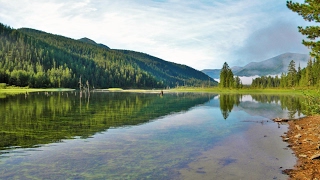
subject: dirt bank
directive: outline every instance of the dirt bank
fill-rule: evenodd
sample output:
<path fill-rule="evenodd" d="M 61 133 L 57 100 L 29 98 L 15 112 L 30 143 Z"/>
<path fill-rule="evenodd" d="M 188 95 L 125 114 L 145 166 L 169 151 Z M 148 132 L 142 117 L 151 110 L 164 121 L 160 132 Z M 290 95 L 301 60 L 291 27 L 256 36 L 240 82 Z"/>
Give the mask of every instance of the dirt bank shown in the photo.
<path fill-rule="evenodd" d="M 306 117 L 298 120 L 289 121 L 289 129 L 288 133 L 283 135 L 283 140 L 289 142 L 289 147 L 293 150 L 295 154 L 298 159 L 297 163 L 293 169 L 288 169 L 284 170 L 284 173 L 287 173 L 291 179 L 320 179 L 320 116 L 314 116 L 310 117 Z"/>

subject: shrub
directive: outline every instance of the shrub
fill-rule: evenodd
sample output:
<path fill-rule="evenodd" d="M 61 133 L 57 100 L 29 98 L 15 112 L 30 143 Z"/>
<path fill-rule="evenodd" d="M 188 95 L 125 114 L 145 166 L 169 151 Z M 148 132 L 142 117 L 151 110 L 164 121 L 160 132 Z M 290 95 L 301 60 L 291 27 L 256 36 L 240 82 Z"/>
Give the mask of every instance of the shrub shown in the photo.
<path fill-rule="evenodd" d="M 0 89 L 6 89 L 6 83 L 0 83 Z"/>
<path fill-rule="evenodd" d="M 305 99 L 304 106 L 305 104 L 305 111 L 304 109 L 303 114 L 307 115 L 311 115 L 320 114 L 320 95 L 318 91 L 316 94 L 308 94 L 304 93 L 304 94 L 306 98 Z"/>

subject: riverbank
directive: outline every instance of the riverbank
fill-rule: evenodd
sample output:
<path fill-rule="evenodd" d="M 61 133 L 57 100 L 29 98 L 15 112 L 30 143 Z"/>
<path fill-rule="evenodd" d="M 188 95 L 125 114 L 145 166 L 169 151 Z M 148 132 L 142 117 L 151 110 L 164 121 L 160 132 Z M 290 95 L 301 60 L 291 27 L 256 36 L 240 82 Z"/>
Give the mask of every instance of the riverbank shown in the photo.
<path fill-rule="evenodd" d="M 20 94 L 34 92 L 51 92 L 68 91 L 73 91 L 76 89 L 64 88 L 54 88 L 42 89 L 38 88 L 40 89 L 34 88 L 8 88 L 4 89 L 0 89 L 0 93 L 13 94 Z"/>
<path fill-rule="evenodd" d="M 289 129 L 287 134 L 283 138 L 288 141 L 290 147 L 293 151 L 297 158 L 297 163 L 293 169 L 288 169 L 284 170 L 284 173 L 288 174 L 291 179 L 311 179 L 320 178 L 320 116 L 314 116 L 306 117 L 298 120 L 288 121 Z"/>
<path fill-rule="evenodd" d="M 6 98 L 8 96 L 19 94 L 26 94 L 36 92 L 56 92 L 69 91 L 73 91 L 76 89 L 62 88 L 57 88 L 43 89 L 27 88 L 8 88 L 4 89 L 0 89 L 0 98 Z"/>
<path fill-rule="evenodd" d="M 174 88 L 167 91 L 180 92 L 188 92 L 207 93 L 227 94 L 282 94 L 299 95 L 303 95 L 307 93 L 310 94 L 317 94 L 318 90 L 317 89 L 313 89 L 297 88 L 282 88 L 284 89 L 278 88 L 261 88 L 257 89 L 253 88 L 232 89 L 226 88 L 212 87 L 208 88 L 208 87 L 203 88 L 199 87 L 181 87 L 177 88 Z"/>

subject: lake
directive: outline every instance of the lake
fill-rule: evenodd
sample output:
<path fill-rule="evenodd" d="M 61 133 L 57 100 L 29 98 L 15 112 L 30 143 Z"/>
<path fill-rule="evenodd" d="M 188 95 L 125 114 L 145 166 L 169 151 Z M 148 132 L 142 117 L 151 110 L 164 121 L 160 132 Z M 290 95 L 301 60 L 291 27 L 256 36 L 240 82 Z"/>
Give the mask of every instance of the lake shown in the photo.
<path fill-rule="evenodd" d="M 287 125 L 274 123 L 271 119 L 276 117 L 287 118 L 295 118 L 302 117 L 301 110 L 303 106 L 301 97 L 285 95 L 242 95 L 187 93 L 168 93 L 163 95 L 147 93 L 98 92 L 81 95 L 76 92 L 33 93 L 0 97 L 0 179 L 287 179 L 286 175 L 282 174 L 282 170 L 293 167 L 296 159 L 281 137 L 287 130 Z"/>

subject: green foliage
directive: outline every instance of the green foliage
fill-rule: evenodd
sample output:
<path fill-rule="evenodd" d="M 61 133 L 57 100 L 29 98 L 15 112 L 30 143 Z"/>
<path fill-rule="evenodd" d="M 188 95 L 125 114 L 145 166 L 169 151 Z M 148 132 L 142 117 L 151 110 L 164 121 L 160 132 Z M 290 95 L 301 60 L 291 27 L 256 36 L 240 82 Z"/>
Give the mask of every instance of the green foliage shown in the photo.
<path fill-rule="evenodd" d="M 6 84 L 4 83 L 0 83 L 0 89 L 6 89 Z"/>
<path fill-rule="evenodd" d="M 303 40 L 303 44 L 309 48 L 311 48 L 310 56 L 314 59 L 309 59 L 308 63 L 306 68 L 301 69 L 299 64 L 298 70 L 296 70 L 294 60 L 291 61 L 288 67 L 288 74 L 282 74 L 280 79 L 271 77 L 265 77 L 257 78 L 253 80 L 252 87 L 257 88 L 275 87 L 278 88 L 293 88 L 297 87 L 310 88 L 318 88 L 320 85 L 320 65 L 319 58 L 320 46 L 320 42 L 315 40 L 320 36 L 320 28 L 317 26 L 308 26 L 304 28 L 298 27 L 300 32 L 307 37 L 310 41 Z M 305 3 L 295 3 L 291 1 L 287 1 L 287 7 L 300 15 L 307 21 L 319 23 L 320 21 L 319 15 L 320 11 L 319 7 L 320 3 L 316 0 L 306 0 Z M 310 102 L 317 103 L 312 96 L 307 96 Z M 264 80 L 268 78 L 268 82 Z M 273 83 L 269 84 L 269 81 Z"/>
<path fill-rule="evenodd" d="M 308 93 L 304 93 L 305 97 L 305 99 L 304 104 L 306 108 L 304 109 L 303 113 L 307 115 L 311 115 L 320 114 L 320 103 L 319 105 L 320 99 L 320 95 L 319 90 L 318 92 L 314 94 Z"/>
<path fill-rule="evenodd" d="M 268 77 L 264 76 L 253 79 L 253 81 L 251 85 L 252 88 L 293 88 L 297 87 L 301 88 L 310 88 L 319 87 L 320 85 L 320 65 L 319 61 L 315 61 L 309 60 L 306 68 L 301 69 L 300 66 L 296 70 L 295 66 L 295 62 L 296 61 L 292 60 L 289 65 L 288 68 L 288 74 L 282 73 L 280 78 L 277 76 L 273 77 L 269 76 Z"/>
<path fill-rule="evenodd" d="M 173 87 L 180 85 L 200 86 L 208 81 L 208 76 L 189 67 L 172 63 L 141 53 L 131 51 L 113 50 L 104 45 L 98 44 L 93 41 L 86 38 L 80 40 L 76 40 L 31 29 L 26 28 L 15 30 L 0 23 L 0 82 L 18 86 L 27 86 L 37 88 L 59 87 L 74 88 L 78 87 L 79 80 L 80 76 L 83 84 L 88 81 L 92 88 L 110 88 L 114 87 L 131 88 L 156 88 Z"/>
<path fill-rule="evenodd" d="M 304 96 L 285 95 L 276 95 L 256 94 L 252 94 L 251 96 L 255 101 L 263 103 L 276 103 L 280 104 L 282 109 L 284 109 L 288 110 L 288 117 L 291 119 L 295 118 L 296 113 L 300 116 L 300 115 L 303 111 L 303 114 L 308 107 L 304 104 Z M 242 98 L 243 96 L 240 94 L 220 94 L 219 97 L 220 104 L 220 108 L 222 115 L 225 119 L 227 119 L 232 110 L 234 106 L 239 106 Z M 265 113 L 266 109 L 263 108 L 261 113 Z M 274 109 L 270 109 L 270 111 L 274 111 Z"/>
<path fill-rule="evenodd" d="M 238 106 L 240 103 L 240 99 L 242 96 L 238 94 L 232 94 L 234 95 L 226 94 L 220 94 L 219 99 L 220 105 L 220 109 L 223 116 L 225 120 L 227 119 L 235 104 L 236 105 Z"/>
<path fill-rule="evenodd" d="M 298 13 L 298 14 L 304 18 L 304 20 L 311 22 L 319 23 L 320 21 L 320 16 L 319 18 L 320 11 L 319 4 L 320 4 L 318 0 L 305 0 L 305 3 L 295 3 L 291 1 L 287 1 L 287 7 L 294 12 Z M 303 40 L 303 44 L 308 47 L 311 48 L 311 56 L 314 57 L 318 60 L 319 58 L 320 46 L 320 42 L 314 40 L 320 36 L 320 27 L 318 26 L 308 26 L 304 28 L 302 27 L 298 27 L 301 34 L 306 35 L 309 40 L 311 41 L 307 41 Z"/>
<path fill-rule="evenodd" d="M 219 86 L 222 88 L 242 88 L 242 84 L 240 79 L 237 75 L 237 77 L 234 77 L 234 75 L 231 69 L 226 62 L 225 62 L 220 72 L 220 81 Z"/>

